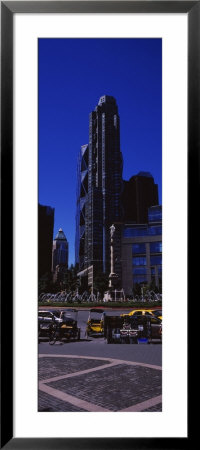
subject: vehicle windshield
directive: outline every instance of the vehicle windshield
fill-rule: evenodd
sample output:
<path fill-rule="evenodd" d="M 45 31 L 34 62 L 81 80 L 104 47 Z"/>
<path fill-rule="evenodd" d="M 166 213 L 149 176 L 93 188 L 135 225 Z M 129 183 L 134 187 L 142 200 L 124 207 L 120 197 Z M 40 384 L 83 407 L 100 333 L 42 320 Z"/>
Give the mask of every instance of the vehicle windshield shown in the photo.
<path fill-rule="evenodd" d="M 163 322 L 157 317 L 152 317 L 151 320 L 151 324 L 160 324 Z"/>
<path fill-rule="evenodd" d="M 52 311 L 52 314 L 58 318 L 60 317 L 60 311 Z"/>
<path fill-rule="evenodd" d="M 60 319 L 61 318 L 65 321 L 69 319 L 75 321 L 77 321 L 77 311 L 62 311 L 60 315 Z"/>
<path fill-rule="evenodd" d="M 152 312 L 154 313 L 153 314 L 158 317 L 158 316 L 162 316 L 162 310 L 156 310 Z"/>
<path fill-rule="evenodd" d="M 40 310 L 38 315 L 41 317 L 52 317 L 52 314 L 50 312 L 44 311 L 40 312 Z"/>
<path fill-rule="evenodd" d="M 64 322 L 69 323 L 74 323 L 77 321 L 73 318 L 75 317 L 71 317 L 64 315 L 63 314 L 62 318 Z"/>
<path fill-rule="evenodd" d="M 100 323 L 101 321 L 102 320 L 98 317 L 99 318 L 92 318 L 90 319 L 91 323 Z"/>
<path fill-rule="evenodd" d="M 102 318 L 102 313 L 99 313 L 99 314 L 95 312 L 96 313 L 90 313 L 89 318 L 91 320 L 100 321 Z"/>

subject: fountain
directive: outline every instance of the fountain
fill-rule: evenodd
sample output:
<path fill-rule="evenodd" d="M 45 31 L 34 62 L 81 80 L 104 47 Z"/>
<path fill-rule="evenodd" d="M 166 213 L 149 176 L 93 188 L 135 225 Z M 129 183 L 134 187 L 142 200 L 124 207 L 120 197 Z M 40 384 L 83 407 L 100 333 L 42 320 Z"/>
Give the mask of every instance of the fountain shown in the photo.
<path fill-rule="evenodd" d="M 46 302 L 51 303 L 49 302 L 74 303 L 92 303 L 101 301 L 101 296 L 99 292 L 95 295 L 94 293 L 85 291 L 81 294 L 77 292 L 71 291 L 68 292 L 62 291 L 55 293 L 40 293 L 39 298 L 38 297 L 39 302 Z M 148 290 L 142 295 L 135 295 L 133 299 L 128 301 L 136 303 L 141 302 L 145 302 L 143 303 L 150 302 L 155 302 L 162 301 L 162 294 L 153 292 L 152 290 Z M 122 300 L 125 301 L 125 296 Z M 105 300 L 105 294 L 104 296 L 104 302 Z M 109 299 L 106 300 L 109 301 Z"/>
<path fill-rule="evenodd" d="M 51 293 L 41 293 L 39 296 L 39 302 L 47 302 L 49 303 L 50 301 L 55 302 L 60 302 L 65 303 L 63 302 L 74 303 L 93 302 L 97 301 L 97 295 L 96 297 L 94 293 L 89 293 L 85 290 L 82 295 L 77 292 L 69 291 L 70 292 L 65 292 L 61 291 L 63 292 Z M 99 295 L 98 298 L 99 300 Z"/>

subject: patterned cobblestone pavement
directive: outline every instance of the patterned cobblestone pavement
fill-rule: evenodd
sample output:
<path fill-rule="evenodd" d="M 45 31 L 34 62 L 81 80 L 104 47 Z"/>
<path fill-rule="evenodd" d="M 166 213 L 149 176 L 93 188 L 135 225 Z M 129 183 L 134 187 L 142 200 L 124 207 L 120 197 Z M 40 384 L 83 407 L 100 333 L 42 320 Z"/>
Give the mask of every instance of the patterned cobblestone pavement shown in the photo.
<path fill-rule="evenodd" d="M 162 410 L 162 405 L 161 403 L 157 405 L 150 408 L 144 409 L 143 412 L 161 412 Z"/>
<path fill-rule="evenodd" d="M 103 407 L 112 411 L 118 411 L 144 401 L 161 394 L 161 372 L 157 370 L 151 369 L 145 367 L 135 366 L 117 365 L 113 367 L 100 370 L 97 372 L 77 376 L 76 379 L 71 378 L 49 383 L 48 385 L 56 389 L 61 390 L 66 393 L 80 398 L 81 399 Z"/>
<path fill-rule="evenodd" d="M 60 358 L 47 357 L 39 358 L 38 367 L 38 372 L 39 380 L 44 380 L 53 377 L 67 374 L 72 373 L 83 370 L 92 368 L 103 365 L 105 364 L 105 361 L 100 360 L 96 359 L 72 358 L 58 357 Z M 109 364 L 109 359 L 106 363 Z"/>
<path fill-rule="evenodd" d="M 160 367 L 154 366 L 150 366 L 140 363 L 136 364 L 128 362 L 109 359 L 65 357 L 51 357 L 43 356 L 39 358 L 39 384 L 38 411 L 67 411 L 71 412 L 84 411 L 138 411 L 155 412 L 162 411 L 162 402 L 161 398 L 162 390 L 162 372 Z"/>
<path fill-rule="evenodd" d="M 38 411 L 41 412 L 85 412 L 86 410 L 77 407 L 69 403 L 55 398 L 43 392 L 39 391 L 38 396 Z"/>

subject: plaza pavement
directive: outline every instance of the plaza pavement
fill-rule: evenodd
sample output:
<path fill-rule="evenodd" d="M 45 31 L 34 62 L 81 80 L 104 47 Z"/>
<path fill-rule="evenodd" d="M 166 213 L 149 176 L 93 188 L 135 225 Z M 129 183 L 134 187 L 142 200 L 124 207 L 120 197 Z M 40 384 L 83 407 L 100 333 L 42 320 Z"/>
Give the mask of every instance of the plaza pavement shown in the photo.
<path fill-rule="evenodd" d="M 43 412 L 69 411 L 70 412 L 137 412 L 158 412 L 162 411 L 162 369 L 161 365 L 153 364 L 136 360 L 131 360 L 113 357 L 91 356 L 83 356 L 79 354 L 67 354 L 67 349 L 59 354 L 48 353 L 48 347 L 44 345 L 45 353 L 40 348 L 38 368 L 38 411 Z M 141 347 L 145 350 L 151 346 L 131 346 L 132 347 L 140 347 L 140 353 L 142 354 Z M 106 346 L 114 349 L 116 346 Z M 130 346 L 120 346 L 125 348 Z M 73 348 L 75 353 L 76 347 Z"/>

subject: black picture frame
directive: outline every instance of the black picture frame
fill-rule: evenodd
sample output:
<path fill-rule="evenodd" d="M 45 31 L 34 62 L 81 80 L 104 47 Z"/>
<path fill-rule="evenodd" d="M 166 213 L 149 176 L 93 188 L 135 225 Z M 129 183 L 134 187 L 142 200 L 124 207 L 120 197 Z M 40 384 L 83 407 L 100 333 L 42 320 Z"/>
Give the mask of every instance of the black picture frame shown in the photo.
<path fill-rule="evenodd" d="M 194 1 L 153 1 L 148 0 L 144 1 L 1 1 L 1 188 L 1 278 L 2 282 L 1 293 L 1 448 L 8 449 L 74 449 L 101 449 L 105 450 L 117 449 L 122 450 L 126 449 L 191 448 L 191 442 L 194 436 L 190 416 L 190 401 L 188 409 L 188 438 L 114 438 L 49 438 L 13 438 L 13 329 L 11 325 L 13 314 L 13 269 L 11 261 L 13 261 L 13 112 L 13 16 L 17 13 L 130 13 L 186 13 L 188 17 L 188 281 L 188 299 L 190 295 L 190 289 L 198 269 L 191 265 L 191 255 L 189 251 L 195 244 L 195 233 L 192 233 L 192 225 L 196 216 L 196 210 L 193 206 L 193 197 L 198 193 L 199 181 L 200 117 L 200 0 Z M 7 330 L 7 322 L 5 318 L 9 317 L 9 334 Z M 188 314 L 190 308 L 188 301 Z"/>

